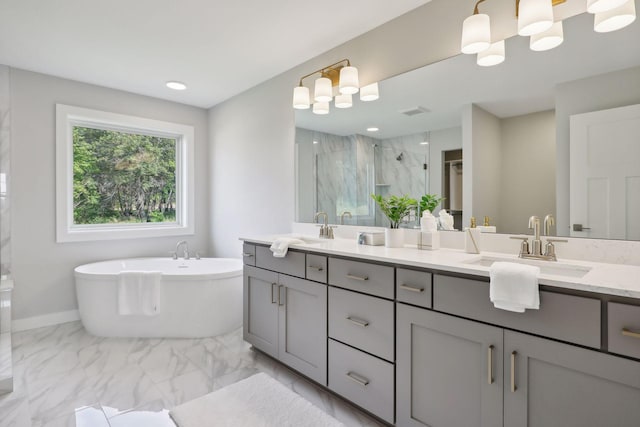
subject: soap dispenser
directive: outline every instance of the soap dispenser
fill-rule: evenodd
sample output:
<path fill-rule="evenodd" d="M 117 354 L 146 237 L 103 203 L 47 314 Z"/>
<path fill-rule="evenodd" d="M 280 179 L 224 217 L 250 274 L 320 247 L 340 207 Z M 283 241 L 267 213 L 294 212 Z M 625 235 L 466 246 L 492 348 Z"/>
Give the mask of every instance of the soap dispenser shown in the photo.
<path fill-rule="evenodd" d="M 420 238 L 418 246 L 421 249 L 436 250 L 440 248 L 440 236 L 438 230 L 438 220 L 433 216 L 429 210 L 424 210 L 421 220 L 421 227 Z"/>
<path fill-rule="evenodd" d="M 489 216 L 484 216 L 484 222 L 482 226 L 478 226 L 477 229 L 478 229 L 483 233 L 496 233 L 496 226 L 492 226 L 489 222 L 490 220 Z"/>

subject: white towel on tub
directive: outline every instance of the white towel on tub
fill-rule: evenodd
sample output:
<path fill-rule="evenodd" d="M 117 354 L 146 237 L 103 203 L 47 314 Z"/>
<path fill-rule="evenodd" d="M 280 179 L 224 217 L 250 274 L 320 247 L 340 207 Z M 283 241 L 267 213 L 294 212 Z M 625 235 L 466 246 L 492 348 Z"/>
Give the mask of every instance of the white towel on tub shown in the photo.
<path fill-rule="evenodd" d="M 162 273 L 154 271 L 123 271 L 119 273 L 118 290 L 118 315 L 137 315 L 152 316 L 157 315 L 160 311 L 160 294 L 161 290 L 160 285 Z"/>

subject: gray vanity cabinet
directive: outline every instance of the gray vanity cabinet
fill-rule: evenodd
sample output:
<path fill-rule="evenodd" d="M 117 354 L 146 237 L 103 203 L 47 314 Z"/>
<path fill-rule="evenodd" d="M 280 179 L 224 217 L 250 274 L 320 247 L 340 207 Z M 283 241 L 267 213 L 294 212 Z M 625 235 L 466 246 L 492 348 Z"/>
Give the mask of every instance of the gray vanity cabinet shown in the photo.
<path fill-rule="evenodd" d="M 280 276 L 278 293 L 279 315 L 279 346 L 278 357 L 282 362 L 319 383 L 326 386 L 327 372 L 327 285 L 283 275 Z"/>
<path fill-rule="evenodd" d="M 278 283 L 278 274 L 273 272 L 245 265 L 244 269 L 243 292 L 243 332 L 244 340 L 250 343 L 260 350 L 276 358 L 278 357 L 278 305 L 277 301 Z"/>
<path fill-rule="evenodd" d="M 327 385 L 327 285 L 245 265 L 244 270 L 244 316 L 243 335 L 245 340 L 260 350 L 279 360 L 322 385 Z"/>
<path fill-rule="evenodd" d="M 504 358 L 505 362 L 504 427 L 636 427 L 640 425 L 640 363 L 607 354 L 511 331 L 505 331 Z"/>
<path fill-rule="evenodd" d="M 502 426 L 503 412 L 503 329 L 402 304 L 397 304 L 397 323 L 396 406 L 398 426 L 457 427 L 491 427 Z"/>

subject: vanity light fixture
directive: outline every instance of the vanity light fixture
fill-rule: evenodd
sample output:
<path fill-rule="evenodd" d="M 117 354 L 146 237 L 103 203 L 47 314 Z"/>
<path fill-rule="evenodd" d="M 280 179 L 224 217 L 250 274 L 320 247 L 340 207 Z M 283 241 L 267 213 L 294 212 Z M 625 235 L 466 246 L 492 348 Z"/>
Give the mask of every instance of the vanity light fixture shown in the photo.
<path fill-rule="evenodd" d="M 626 0 L 587 0 L 587 12 L 594 14 L 604 12 L 614 9 L 626 3 Z"/>
<path fill-rule="evenodd" d="M 352 107 L 353 103 L 351 94 L 340 94 L 335 96 L 334 104 L 336 108 L 348 108 Z"/>
<path fill-rule="evenodd" d="M 552 49 L 560 45 L 563 41 L 563 25 L 561 20 L 553 24 L 549 29 L 541 33 L 530 36 L 530 49 L 534 51 L 543 51 Z"/>
<path fill-rule="evenodd" d="M 492 44 L 489 48 L 477 54 L 477 64 L 481 66 L 493 66 L 504 62 L 505 58 L 505 42 L 506 41 L 502 40 Z"/>
<path fill-rule="evenodd" d="M 375 127 L 368 127 L 366 130 L 369 132 L 375 132 L 379 131 L 379 128 Z"/>
<path fill-rule="evenodd" d="M 562 44 L 564 38 L 562 21 L 554 22 L 552 7 L 566 2 L 568 0 L 515 0 L 518 34 L 524 36 L 530 36 L 530 49 L 536 51 L 543 51 L 552 49 Z M 490 30 L 490 19 L 488 15 L 479 13 L 478 5 L 487 0 L 480 0 L 475 3 L 474 13 L 464 20 L 462 29 L 461 52 L 468 54 L 477 53 L 477 64 L 483 66 L 491 66 L 503 62 L 505 58 L 504 41 L 491 43 Z M 636 20 L 635 0 L 586 0 L 588 12 L 595 13 L 594 24 L 594 32 L 609 32 L 623 28 Z"/>
<path fill-rule="evenodd" d="M 517 8 L 518 34 L 522 36 L 529 36 L 541 33 L 549 29 L 553 24 L 553 5 L 551 0 L 520 0 Z"/>
<path fill-rule="evenodd" d="M 378 83 L 376 82 L 371 84 L 364 86 L 360 89 L 360 100 L 366 102 L 373 101 L 379 99 L 379 92 Z"/>
<path fill-rule="evenodd" d="M 461 52 L 467 54 L 476 54 L 489 48 L 491 44 L 490 25 L 490 19 L 488 15 L 479 13 L 478 5 L 486 0 L 479 0 L 475 5 L 473 14 L 464 20 L 462 29 Z"/>
<path fill-rule="evenodd" d="M 314 84 L 313 103 L 313 112 L 317 114 L 329 114 L 329 102 L 334 99 L 334 86 L 338 87 L 334 105 L 337 108 L 350 108 L 353 104 L 352 95 L 360 91 L 358 72 L 357 68 L 352 66 L 348 59 L 347 58 L 308 74 L 300 78 L 298 86 L 294 88 L 293 99 L 293 108 L 298 109 L 308 109 L 312 102 L 309 88 L 303 85 L 303 81 L 307 78 L 315 75 L 319 75 Z M 361 93 L 361 100 L 366 101 L 379 99 L 377 83 L 365 86 L 366 91 Z"/>
<path fill-rule="evenodd" d="M 186 90 L 187 88 L 186 84 L 183 83 L 178 81 L 167 81 L 166 84 L 167 87 L 174 90 Z"/>
<path fill-rule="evenodd" d="M 635 0 L 627 0 L 625 3 L 613 9 L 595 14 L 594 21 L 594 31 L 601 33 L 615 31 L 631 24 L 636 19 Z"/>

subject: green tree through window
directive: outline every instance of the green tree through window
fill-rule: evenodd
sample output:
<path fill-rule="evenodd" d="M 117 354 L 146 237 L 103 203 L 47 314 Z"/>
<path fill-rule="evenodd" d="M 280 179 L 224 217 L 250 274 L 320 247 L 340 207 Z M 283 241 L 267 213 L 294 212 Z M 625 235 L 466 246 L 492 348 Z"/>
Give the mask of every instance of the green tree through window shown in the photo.
<path fill-rule="evenodd" d="M 176 139 L 117 131 L 73 126 L 73 202 L 74 224 L 108 224 L 112 223 L 175 222 L 176 214 Z"/>

